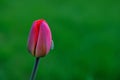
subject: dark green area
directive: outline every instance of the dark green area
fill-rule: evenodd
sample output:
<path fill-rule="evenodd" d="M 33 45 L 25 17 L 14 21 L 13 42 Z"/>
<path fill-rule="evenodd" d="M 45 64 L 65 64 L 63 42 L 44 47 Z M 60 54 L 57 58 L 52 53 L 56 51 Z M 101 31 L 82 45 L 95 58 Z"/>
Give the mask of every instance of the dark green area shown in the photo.
<path fill-rule="evenodd" d="M 55 45 L 55 49 L 49 53 L 46 57 L 42 58 L 41 59 L 36 80 L 120 80 L 120 0 L 95 0 L 97 1 L 91 0 L 54 0 L 0 0 L 0 80 L 29 80 L 30 75 L 32 70 L 35 58 L 30 55 L 27 50 L 27 45 L 26 47 L 27 42 L 28 34 L 31 27 L 33 21 L 39 19 L 44 18 L 48 23 L 51 29 L 53 38 Z"/>

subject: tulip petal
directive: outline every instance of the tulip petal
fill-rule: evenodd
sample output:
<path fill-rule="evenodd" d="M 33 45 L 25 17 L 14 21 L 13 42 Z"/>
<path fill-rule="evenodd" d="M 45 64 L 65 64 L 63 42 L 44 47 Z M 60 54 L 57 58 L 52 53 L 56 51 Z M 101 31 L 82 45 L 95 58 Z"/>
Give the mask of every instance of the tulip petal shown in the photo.
<path fill-rule="evenodd" d="M 36 47 L 36 52 L 35 56 L 38 57 L 40 57 L 41 55 L 41 57 L 46 55 L 49 51 L 51 46 L 52 38 L 50 29 L 47 23 L 45 22 L 47 21 L 42 21 L 42 23 L 40 25 L 39 32 L 38 39 Z"/>
<path fill-rule="evenodd" d="M 33 22 L 33 24 L 29 34 L 28 43 L 28 50 L 31 54 L 32 52 L 32 55 L 35 55 L 35 51 L 37 43 L 39 30 L 39 26 L 43 20 L 35 20 L 37 21 Z"/>

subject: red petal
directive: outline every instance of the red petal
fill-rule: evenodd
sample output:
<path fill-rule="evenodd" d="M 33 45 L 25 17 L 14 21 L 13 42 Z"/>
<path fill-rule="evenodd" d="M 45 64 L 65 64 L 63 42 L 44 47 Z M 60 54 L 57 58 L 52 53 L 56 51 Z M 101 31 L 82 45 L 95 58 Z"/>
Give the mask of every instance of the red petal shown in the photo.
<path fill-rule="evenodd" d="M 48 25 L 44 20 L 40 25 L 39 33 L 38 38 L 37 44 L 36 47 L 36 52 L 35 56 L 37 57 L 44 56 L 49 52 L 51 46 L 52 38 L 50 29 Z"/>
<path fill-rule="evenodd" d="M 34 21 L 31 29 L 29 34 L 28 41 L 28 48 L 29 52 L 33 53 L 31 54 L 34 55 L 35 55 L 35 51 L 37 43 L 39 31 L 40 29 L 40 25 L 43 20 L 37 20 L 35 21 Z"/>

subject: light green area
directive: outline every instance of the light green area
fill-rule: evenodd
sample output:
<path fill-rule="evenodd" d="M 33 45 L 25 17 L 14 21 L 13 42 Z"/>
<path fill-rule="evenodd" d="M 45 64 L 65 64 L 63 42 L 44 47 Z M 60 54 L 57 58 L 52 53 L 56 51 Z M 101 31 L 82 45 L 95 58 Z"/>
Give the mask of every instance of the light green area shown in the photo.
<path fill-rule="evenodd" d="M 44 18 L 48 23 L 51 29 L 54 42 L 54 50 L 50 52 L 47 56 L 41 59 L 36 80 L 120 80 L 120 1 L 118 0 L 61 0 L 0 0 L 0 80 L 29 80 L 30 75 L 32 70 L 35 58 L 30 55 L 27 50 L 27 45 L 26 47 L 27 42 L 28 34 L 31 27 L 33 21 L 39 19 Z"/>

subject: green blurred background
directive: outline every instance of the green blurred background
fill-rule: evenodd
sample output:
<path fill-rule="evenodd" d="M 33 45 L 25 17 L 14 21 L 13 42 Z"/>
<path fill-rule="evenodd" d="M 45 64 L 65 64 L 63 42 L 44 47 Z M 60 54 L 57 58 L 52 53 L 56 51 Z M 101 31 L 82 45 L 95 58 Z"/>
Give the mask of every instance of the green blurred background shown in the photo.
<path fill-rule="evenodd" d="M 39 65 L 38 73 L 35 80 L 120 80 L 120 0 L 57 0 L 4 0 L 0 0 L 0 80 L 29 80 L 30 75 L 32 70 L 35 58 L 30 55 L 27 50 L 27 45 L 26 47 L 27 42 L 28 34 L 31 27 L 33 21 L 39 19 L 44 18 L 48 23 L 51 29 L 53 38 L 55 45 L 55 49 L 49 53 L 46 57 L 42 58 Z"/>

